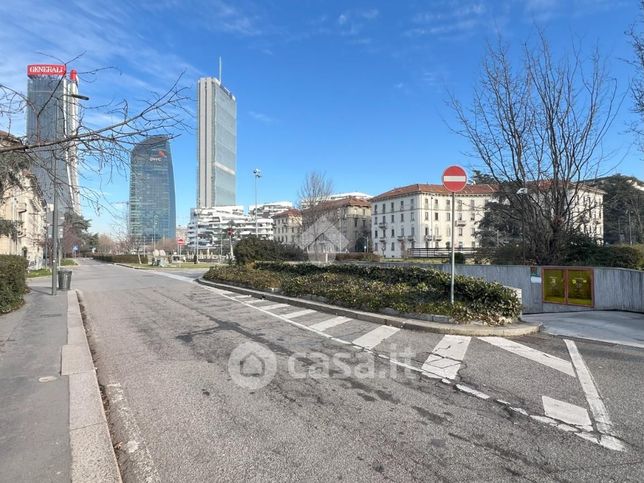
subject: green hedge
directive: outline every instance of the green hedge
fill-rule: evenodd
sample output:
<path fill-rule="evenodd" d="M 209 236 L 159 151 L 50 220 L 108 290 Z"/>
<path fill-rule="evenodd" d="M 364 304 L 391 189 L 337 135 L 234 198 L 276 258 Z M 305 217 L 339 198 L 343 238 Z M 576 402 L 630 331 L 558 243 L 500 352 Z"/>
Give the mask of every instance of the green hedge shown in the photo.
<path fill-rule="evenodd" d="M 23 296 L 27 289 L 26 279 L 28 262 L 24 257 L 13 255 L 0 255 L 0 313 L 7 313 L 19 307 L 23 304 Z"/>
<path fill-rule="evenodd" d="M 380 256 L 374 253 L 368 252 L 351 252 L 347 253 L 339 253 L 335 256 L 336 261 L 361 261 L 378 262 L 382 259 Z"/>
<path fill-rule="evenodd" d="M 254 262 L 259 260 L 270 261 L 301 261 L 306 260 L 306 253 L 300 248 L 293 245 L 285 245 L 273 240 L 260 239 L 254 236 L 251 236 L 239 241 L 233 248 L 233 252 L 237 263 L 242 265 Z"/>
<path fill-rule="evenodd" d="M 111 263 L 120 263 L 139 264 L 139 255 L 94 255 L 93 259 L 100 261 Z M 143 265 L 148 263 L 148 259 L 147 255 L 140 255 L 140 261 Z"/>
<path fill-rule="evenodd" d="M 364 310 L 375 311 L 391 308 L 404 313 L 439 314 L 449 315 L 460 321 L 482 320 L 489 324 L 503 324 L 516 318 L 521 311 L 521 302 L 513 291 L 499 284 L 464 276 L 456 276 L 455 281 L 455 302 L 453 306 L 449 303 L 450 275 L 436 270 L 413 267 L 388 268 L 345 264 L 338 265 L 288 264 L 276 262 L 256 262 L 255 268 L 247 267 L 243 270 L 234 271 L 224 267 L 213 268 L 203 277 L 209 280 L 227 282 L 260 289 L 280 288 L 285 295 L 297 297 L 312 295 L 325 298 L 331 304 Z"/>

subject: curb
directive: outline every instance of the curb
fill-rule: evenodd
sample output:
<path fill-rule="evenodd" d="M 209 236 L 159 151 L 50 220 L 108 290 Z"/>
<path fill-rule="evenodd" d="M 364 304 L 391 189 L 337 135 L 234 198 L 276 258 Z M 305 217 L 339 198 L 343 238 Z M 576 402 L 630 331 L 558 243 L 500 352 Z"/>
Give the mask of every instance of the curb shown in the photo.
<path fill-rule="evenodd" d="M 96 481 L 122 483 L 121 477 L 112 443 L 94 366 L 80 310 L 82 292 L 70 290 L 67 294 L 68 300 L 67 323 L 68 335 L 67 345 L 62 347 L 61 375 L 67 375 L 69 380 L 69 425 L 71 454 L 71 482 L 92 482 Z"/>
<path fill-rule="evenodd" d="M 537 324 L 522 322 L 508 326 L 499 327 L 478 325 L 462 325 L 416 320 L 382 314 L 378 314 L 355 310 L 312 301 L 306 300 L 220 283 L 212 282 L 200 278 L 196 280 L 199 284 L 264 299 L 333 314 L 384 325 L 413 330 L 453 335 L 478 336 L 492 336 L 513 337 L 533 334 L 539 332 L 541 324 Z"/>

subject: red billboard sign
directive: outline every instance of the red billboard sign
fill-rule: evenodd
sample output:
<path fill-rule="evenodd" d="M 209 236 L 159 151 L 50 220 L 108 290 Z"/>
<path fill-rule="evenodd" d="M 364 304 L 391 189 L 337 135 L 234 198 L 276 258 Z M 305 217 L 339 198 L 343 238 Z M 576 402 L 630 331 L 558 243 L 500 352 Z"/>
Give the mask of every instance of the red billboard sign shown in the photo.
<path fill-rule="evenodd" d="M 444 171 L 442 179 L 443 186 L 450 192 L 458 192 L 462 191 L 465 187 L 467 183 L 467 175 L 464 169 L 459 166 L 454 165 L 449 167 Z"/>
<path fill-rule="evenodd" d="M 29 77 L 40 76 L 64 76 L 66 73 L 66 66 L 57 64 L 33 64 L 27 66 L 27 73 Z"/>

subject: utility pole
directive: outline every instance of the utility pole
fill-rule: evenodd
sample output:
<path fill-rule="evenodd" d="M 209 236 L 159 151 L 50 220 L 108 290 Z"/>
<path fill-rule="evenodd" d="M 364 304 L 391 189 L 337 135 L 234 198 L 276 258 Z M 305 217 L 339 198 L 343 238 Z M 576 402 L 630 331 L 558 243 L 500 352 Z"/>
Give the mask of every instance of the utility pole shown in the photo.
<path fill-rule="evenodd" d="M 628 219 L 629 233 L 629 244 L 631 245 L 633 244 L 632 239 L 632 234 L 631 215 L 631 211 L 629 210 L 627 211 L 628 215 Z"/>
<path fill-rule="evenodd" d="M 454 294 L 455 272 L 455 246 L 454 248 L 455 240 L 455 200 L 455 192 L 452 192 L 451 201 L 451 270 L 450 293 L 450 302 L 453 306 L 454 302 Z"/>

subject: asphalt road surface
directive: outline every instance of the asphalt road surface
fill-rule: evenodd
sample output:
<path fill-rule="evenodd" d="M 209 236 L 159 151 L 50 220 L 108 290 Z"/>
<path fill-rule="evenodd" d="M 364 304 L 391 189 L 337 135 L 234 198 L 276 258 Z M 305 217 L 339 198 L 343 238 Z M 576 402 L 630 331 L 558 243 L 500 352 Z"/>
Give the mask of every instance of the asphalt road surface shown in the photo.
<path fill-rule="evenodd" d="M 208 288 L 193 282 L 200 272 L 188 270 L 158 273 L 84 261 L 74 272 L 73 287 L 81 290 L 87 326 L 101 384 L 108 399 L 108 417 L 124 481 L 330 481 L 418 481 L 644 481 L 644 349 L 542 335 L 517 339 L 454 337 L 400 330 Z"/>

